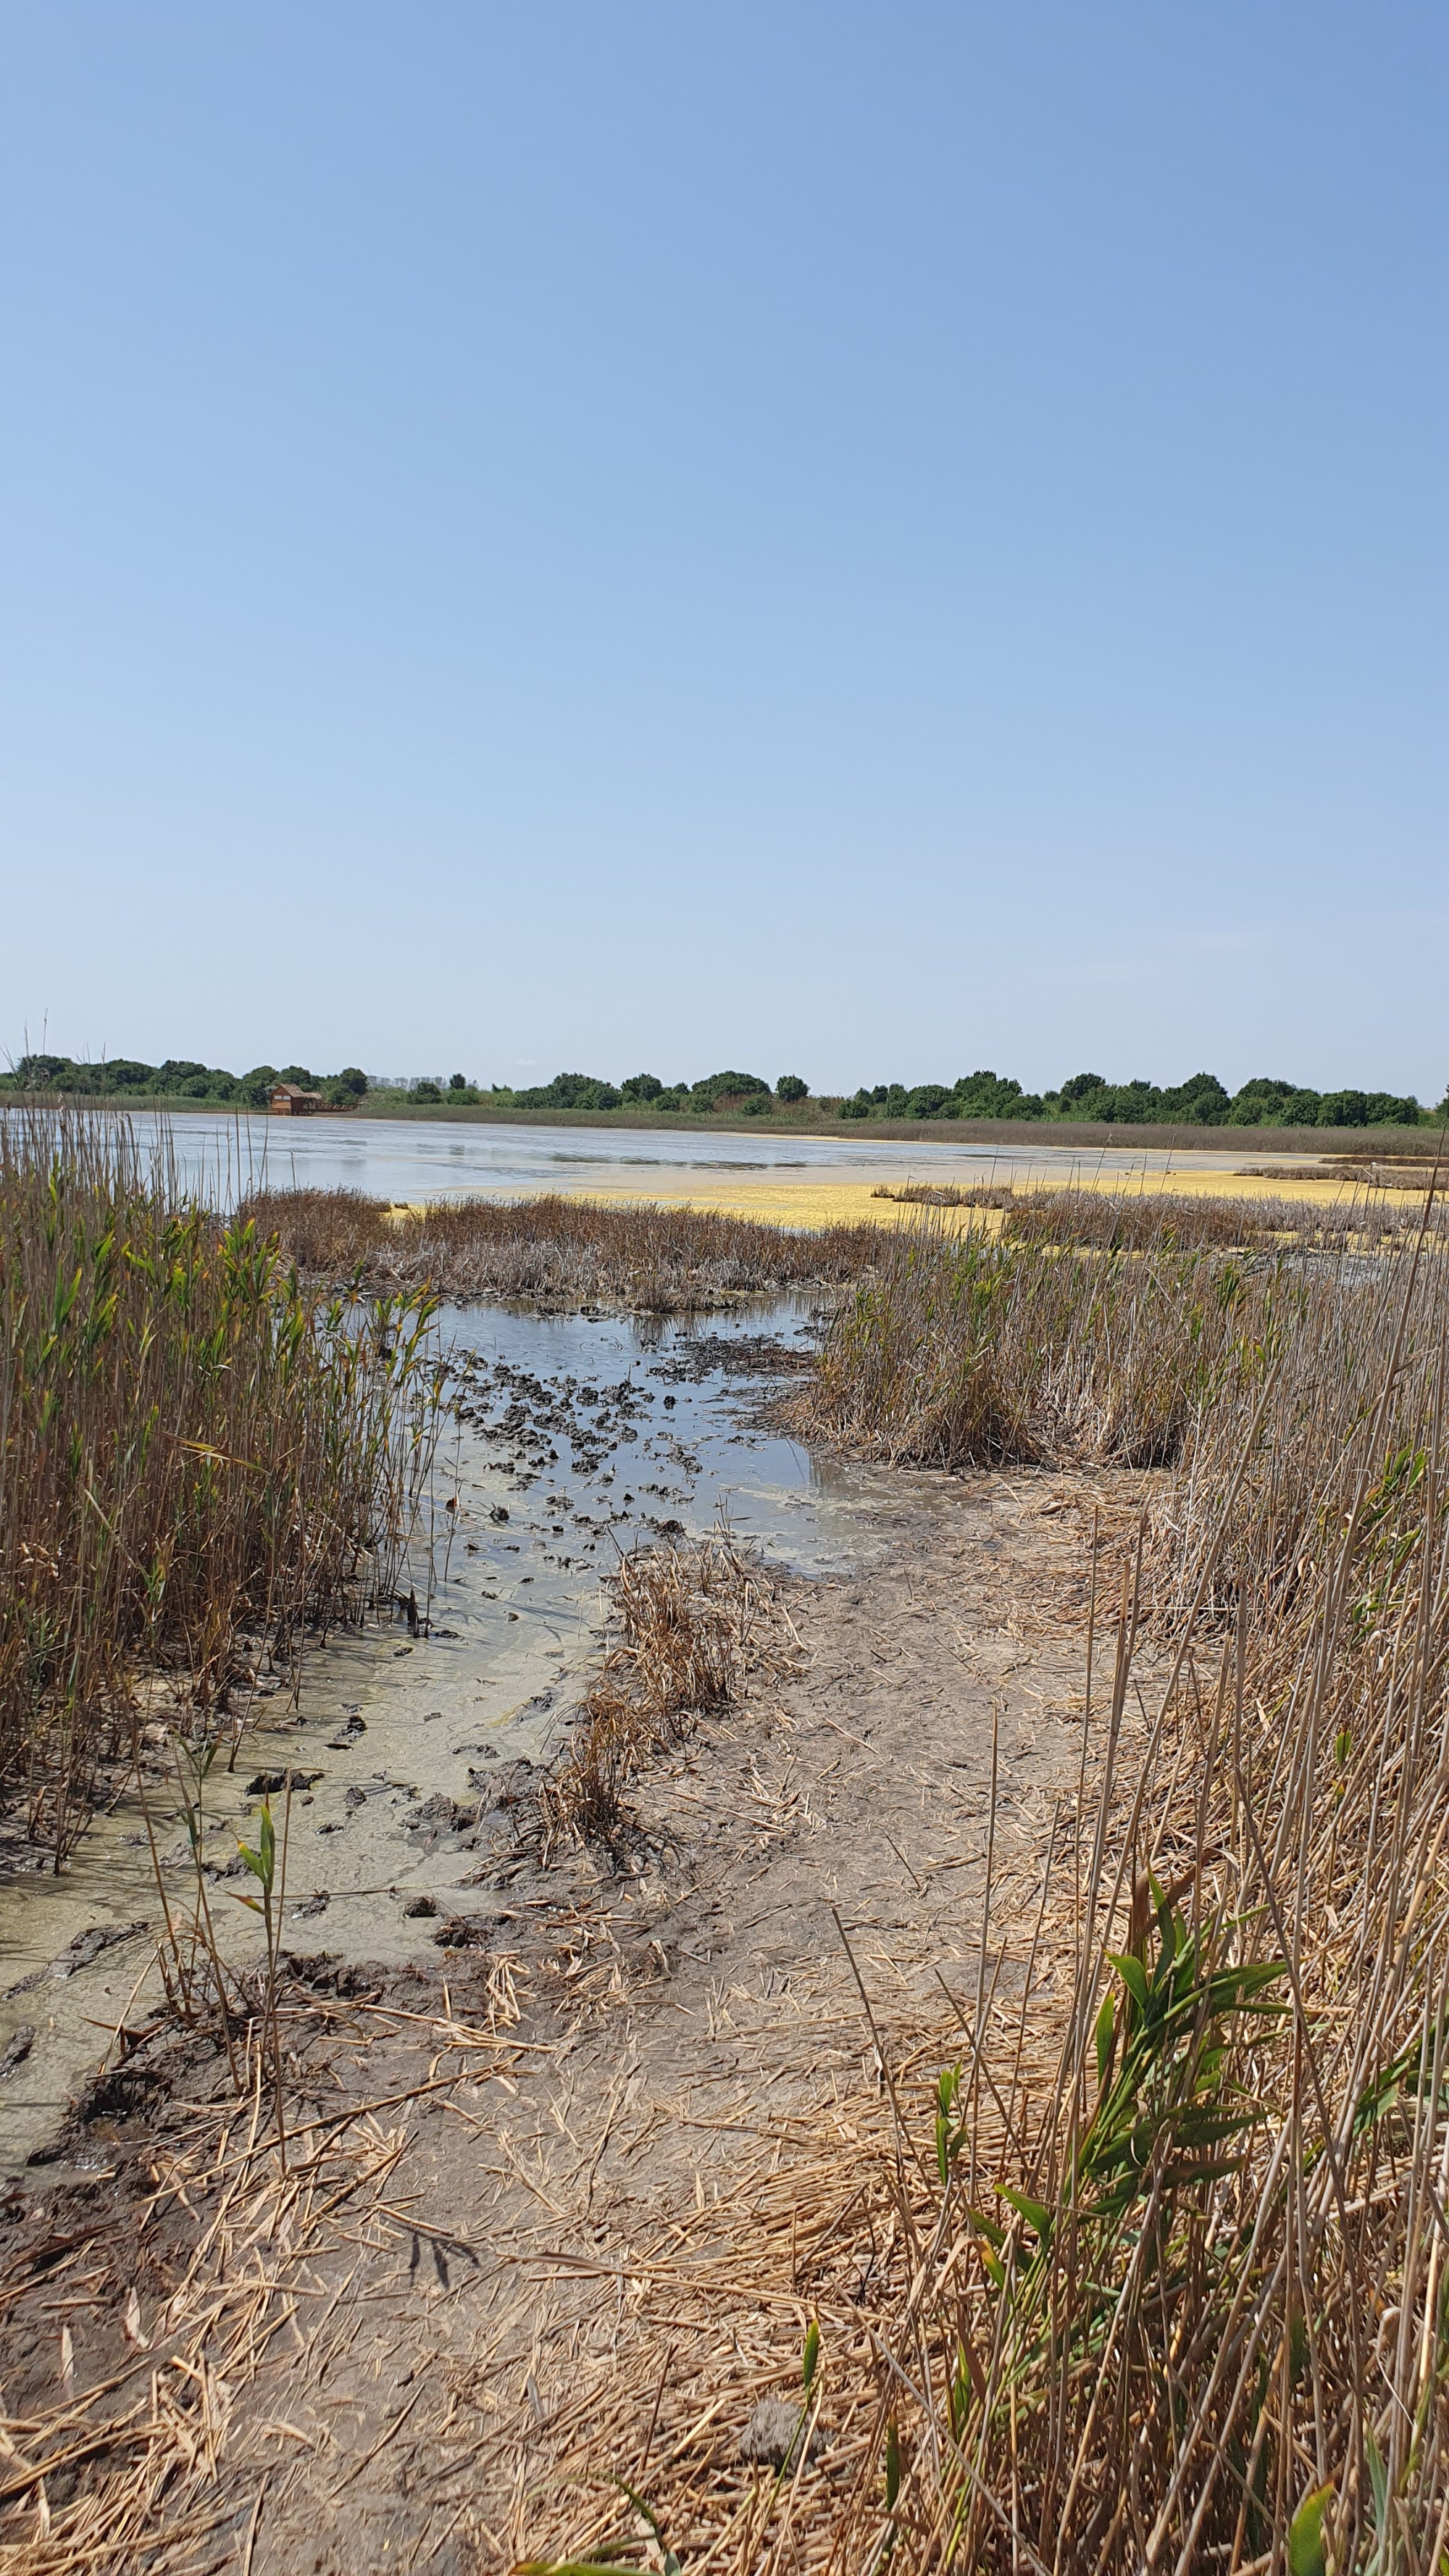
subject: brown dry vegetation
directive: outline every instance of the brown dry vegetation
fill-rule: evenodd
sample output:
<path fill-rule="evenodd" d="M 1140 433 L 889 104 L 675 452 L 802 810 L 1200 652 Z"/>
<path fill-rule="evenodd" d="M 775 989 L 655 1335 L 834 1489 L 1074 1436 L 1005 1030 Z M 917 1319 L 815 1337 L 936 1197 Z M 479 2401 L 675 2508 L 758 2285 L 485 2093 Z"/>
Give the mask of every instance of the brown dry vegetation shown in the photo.
<path fill-rule="evenodd" d="M 359 1279 L 375 1289 L 397 1291 L 427 1287 L 452 1298 L 486 1297 L 570 1306 L 621 1305 L 643 1311 L 686 1311 L 744 1293 L 838 1284 L 857 1277 L 876 1253 L 878 1230 L 867 1224 L 801 1232 L 686 1207 L 597 1205 L 583 1199 L 548 1195 L 520 1202 L 468 1199 L 391 1212 L 385 1203 L 344 1189 L 257 1193 L 243 1211 L 307 1273 L 332 1280 Z"/>
<path fill-rule="evenodd" d="M 1304 1258 L 1290 1251 L 1243 1259 L 1203 1250 L 1064 1257 L 1055 1244 L 1001 1244 L 923 1224 L 885 1239 L 872 1274 L 838 1305 L 811 1388 L 794 1410 L 800 1429 L 860 1454 L 952 1470 L 987 1464 L 1163 1466 L 1204 1455 L 1277 1350 L 1310 1344 L 1355 1351 L 1377 1313 L 1388 1277 L 1347 1250 Z M 1430 1236 L 1420 1269 L 1421 1285 L 1444 1270 Z M 1120 1203 L 1107 1201 L 1105 1227 Z"/>
<path fill-rule="evenodd" d="M 624 1821 L 624 1792 L 650 1754 L 680 1741 L 697 1715 L 730 1703 L 746 1670 L 784 1672 L 792 1659 L 775 1586 L 758 1559 L 723 1537 L 623 1556 L 611 1589 L 616 1636 L 583 1703 L 566 1753 L 552 1768 L 538 1795 L 544 1853 L 561 1833 L 610 1844 Z"/>
<path fill-rule="evenodd" d="M 1190 1426 L 1242 1379 L 1268 1320 L 1316 1291 L 1313 1280 L 1196 1256 L 1079 1260 L 923 1227 L 893 1235 L 880 1247 L 875 1273 L 840 1304 L 823 1347 L 815 1379 L 796 1409 L 799 1428 L 840 1447 L 888 1460 L 949 1469 L 1011 1461 L 1060 1466 L 1098 1462 L 1137 1467 L 1168 1464 L 1180 1454 Z M 1334 1298 L 1331 1281 L 1316 1293 Z"/>
<path fill-rule="evenodd" d="M 1009 1204 L 1001 1234 L 1010 1242 L 1167 1254 L 1195 1249 L 1271 1249 L 1282 1246 L 1373 1249 L 1412 1246 L 1422 1221 L 1422 1207 L 1354 1192 L 1326 1205 L 1297 1200 L 1059 1188 L 1019 1195 Z M 1436 1232 L 1443 1230 L 1437 1214 L 1429 1221 Z"/>
<path fill-rule="evenodd" d="M 1055 1968 L 1064 2002 L 1042 2019 L 1027 1968 L 1018 2031 L 993 2025 L 982 1989 L 929 2100 L 904 2065 L 889 2085 L 884 2134 L 859 2174 L 872 2232 L 894 2211 L 891 2311 L 859 2338 L 832 2261 L 795 2278 L 847 2339 L 840 2366 L 797 2404 L 850 2431 L 846 2492 L 803 2463 L 757 2531 L 753 2563 L 1068 2570 L 1439 2570 L 1449 2514 L 1449 1518 L 1444 1410 L 1449 1288 L 1441 1262 L 1421 1258 L 1369 1278 L 1264 1279 L 1219 1303 L 1234 1320 L 1178 1433 L 1178 1473 L 1158 1488 L 1122 1588 L 1112 1678 L 1084 1723 L 1092 1801 L 1054 1835 L 1032 1949 L 1036 1974 Z M 1033 1306 L 1030 1278 L 987 1300 L 978 1363 L 1029 1418 L 1037 1384 L 1011 1299 L 1051 1326 L 1057 1368 L 1077 1339 L 1118 1349 L 1161 1334 L 1168 1375 L 1180 1364 L 1183 1280 L 1171 1272 L 1149 1305 L 1102 1306 L 1099 1276 L 1053 1265 L 1080 1312 Z M 1134 1715 L 1133 1675 L 1153 1558 L 1163 1572 L 1155 1623 L 1168 1671 Z M 1100 1379 L 1090 1422 L 1161 1406 L 1135 1360 Z M 955 1247 L 916 1248 L 938 1285 L 979 1284 Z M 919 1327 L 926 1290 L 905 1247 L 897 1286 Z M 804 2155 L 785 2186 L 796 2212 L 824 2187 Z M 981 1962 L 1022 1927 L 993 1924 L 988 1895 Z M 889 1379 L 883 1440 L 900 1426 Z M 844 1319 L 834 1365 L 854 1347 Z"/>
<path fill-rule="evenodd" d="M 1010 1208 L 1015 1202 L 1016 1193 L 1008 1183 L 967 1185 L 908 1182 L 900 1185 L 880 1184 L 871 1191 L 874 1198 L 895 1203 L 936 1207 L 962 1207 L 999 1210 Z"/>
<path fill-rule="evenodd" d="M 1057 1247 L 1167 1254 L 1194 1249 L 1272 1249 L 1282 1246 L 1345 1248 L 1401 1247 L 1414 1241 L 1422 1219 L 1422 1207 L 1346 1189 L 1340 1200 L 1324 1205 L 1298 1199 L 1062 1187 L 1020 1191 L 1008 1184 L 956 1185 L 912 1183 L 875 1188 L 873 1197 L 933 1208 L 989 1209 L 1003 1212 L 1000 1240 Z M 1444 1231 L 1443 1212 L 1435 1211 L 1430 1221 L 1435 1232 Z"/>
<path fill-rule="evenodd" d="M 405 2127 L 369 2117 L 341 2122 L 316 2116 L 296 2128 L 289 2157 L 277 2153 L 265 2104 L 264 2053 L 254 2032 L 248 2045 L 241 2093 L 212 2113 L 179 2106 L 138 2179 L 145 2198 L 125 2229 L 87 2227 L 52 2238 L 0 2276 L 6 2305 L 39 2288 L 76 2324 L 81 2363 L 63 2358 L 59 2399 L 0 2422 L 0 2568 L 9 2576 L 194 2576 L 210 2569 L 252 2576 L 262 2509 L 275 2476 L 277 2438 L 304 2450 L 309 2438 L 299 2423 L 333 2354 L 332 2305 L 319 2306 L 317 2265 L 340 2247 L 386 2244 L 394 2226 L 389 2187 L 409 2142 Z M 334 2013 L 302 1990 L 290 1992 L 284 2018 L 291 2061 L 316 2042 Z M 247 2404 L 251 2390 L 284 2349 L 288 2383 L 281 2421 Z M 109 2370 L 94 2376 L 97 2327 L 108 2329 Z M 59 2330 L 62 2356 L 72 2354 L 69 2322 Z M 175 2074 L 197 2072 L 180 2049 Z M 83 2248 L 83 2290 L 74 2291 Z"/>
<path fill-rule="evenodd" d="M 1077 1923 L 1057 2077 L 988 2045 L 980 2018 L 959 2075 L 944 2079 L 934 2139 L 918 2113 L 896 2165 L 906 2260 L 877 2399 L 877 2457 L 832 2540 L 851 2557 L 894 2535 L 912 2567 L 1438 2569 L 1449 2519 L 1449 2335 L 1443 2214 L 1449 2147 L 1449 1530 L 1444 1406 L 1449 1289 L 1440 1263 L 1423 1261 L 1352 1290 L 1302 1294 L 1267 1327 L 1202 1416 L 1149 1543 L 1171 1551 L 1171 1670 L 1127 1759 L 1130 1673 L 1142 1596 L 1139 1572 L 1124 1595 L 1094 1816 L 1063 1845 Z M 993 2171 L 970 2170 L 982 2074 L 1000 2085 L 1002 2142 Z M 884 2511 L 890 2419 L 899 2422 L 900 2485 Z"/>

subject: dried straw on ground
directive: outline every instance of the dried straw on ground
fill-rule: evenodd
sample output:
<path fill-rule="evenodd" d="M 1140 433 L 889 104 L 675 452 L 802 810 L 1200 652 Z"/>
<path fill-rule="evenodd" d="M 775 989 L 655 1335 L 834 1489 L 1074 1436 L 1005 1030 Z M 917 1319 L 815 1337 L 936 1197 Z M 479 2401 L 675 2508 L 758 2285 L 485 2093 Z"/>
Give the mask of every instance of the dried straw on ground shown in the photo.
<path fill-rule="evenodd" d="M 266 2424 L 256 2425 L 245 2399 L 285 2332 L 308 2362 L 319 2331 L 315 2262 L 379 2195 L 404 2150 L 405 2138 L 368 2125 L 335 2138 L 305 2130 L 295 2138 L 289 2166 L 266 2141 L 260 2081 L 210 2141 L 161 2159 L 152 2206 L 162 2210 L 175 2198 L 203 2216 L 182 2277 L 159 2313 L 145 2313 L 132 2288 L 124 2303 L 124 2336 L 133 2357 L 117 2371 L 35 2416 L 0 2420 L 0 2570 L 7 2576 L 129 2576 L 142 2567 L 161 2576 L 190 2576 L 203 2565 L 250 2565 L 249 2542 L 262 2501 Z"/>

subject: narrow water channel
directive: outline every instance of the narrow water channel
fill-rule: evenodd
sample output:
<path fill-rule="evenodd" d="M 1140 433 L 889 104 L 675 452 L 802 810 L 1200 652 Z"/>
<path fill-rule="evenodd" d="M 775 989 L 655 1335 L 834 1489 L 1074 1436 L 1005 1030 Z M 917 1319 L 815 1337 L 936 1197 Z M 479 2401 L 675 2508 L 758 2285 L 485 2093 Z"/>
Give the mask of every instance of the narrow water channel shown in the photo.
<path fill-rule="evenodd" d="M 282 1687 L 247 1732 L 232 1770 L 216 1766 L 207 1785 L 207 1847 L 217 1855 L 211 1900 L 230 1955 L 244 1956 L 260 1939 L 252 1917 L 228 1899 L 247 1890 L 236 1840 L 252 1839 L 264 1781 L 293 1774 L 284 1919 L 286 1945 L 360 1959 L 437 1961 L 439 1924 L 468 1910 L 478 1824 L 502 1765 L 547 1760 L 601 1651 L 605 1580 L 621 1549 L 725 1526 L 783 1567 L 818 1576 L 866 1562 L 881 1553 L 903 1501 L 939 1486 L 820 1458 L 761 1419 L 810 1356 L 818 1328 L 812 1300 L 796 1297 L 698 1321 L 542 1315 L 485 1307 L 446 1311 L 441 1328 L 453 1355 L 452 1401 L 427 1508 L 392 1625 L 335 1640 L 305 1659 L 297 1704 Z M 0 1876 L 0 2070 L 0 2169 L 24 2173 L 95 2069 L 120 2018 L 144 2018 L 162 1912 L 140 1796 L 133 1786 L 94 1824 L 60 1877 L 22 1866 Z M 193 1878 L 169 1754 L 158 1745 L 146 1796 L 166 1885 L 183 1911 Z M 409 1588 L 419 1605 L 415 1635 L 402 1608 Z"/>

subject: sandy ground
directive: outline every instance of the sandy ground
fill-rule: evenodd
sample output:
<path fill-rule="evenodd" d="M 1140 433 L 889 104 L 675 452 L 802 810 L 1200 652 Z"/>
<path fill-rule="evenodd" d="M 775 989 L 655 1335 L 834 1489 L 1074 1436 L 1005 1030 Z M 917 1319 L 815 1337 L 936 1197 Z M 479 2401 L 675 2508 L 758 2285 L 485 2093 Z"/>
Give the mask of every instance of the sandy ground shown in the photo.
<path fill-rule="evenodd" d="M 293 2124 L 373 2143 L 381 2176 L 309 2238 L 287 2317 L 229 2400 L 219 2486 L 193 2466 L 185 2493 L 210 2499 L 208 2537 L 165 2565 L 349 2576 L 364 2568 L 499 2569 L 631 2532 L 615 2477 L 652 2496 L 673 2547 L 734 2562 L 771 2479 L 740 2458 L 741 2435 L 761 2394 L 791 2386 L 811 2313 L 843 2391 L 902 2257 L 873 2197 L 883 2146 L 880 2047 L 929 2154 L 928 2086 L 976 2005 L 994 1734 L 996 1769 L 990 2007 L 1009 2050 L 1021 2010 L 1047 2028 L 1058 2005 L 1049 1939 L 1032 1959 L 1032 1925 L 1070 1898 L 1070 1838 L 1082 1748 L 1086 1603 L 1094 1503 L 1120 1551 L 1135 1484 L 1017 1472 L 954 1480 L 943 1499 L 904 1477 L 880 1564 L 849 1582 L 793 1583 L 780 1595 L 769 1660 L 738 1707 L 705 1723 L 639 1784 L 633 1824 L 611 1852 L 569 1850 L 543 1868 L 526 1834 L 497 1848 L 478 1873 L 476 1947 L 443 1954 L 433 1973 L 315 1965 L 293 2030 Z M 10 2291 L 0 2356 L 11 2429 L 140 2358 L 123 2325 L 129 2292 L 150 2367 L 164 2364 L 170 2300 L 209 2208 L 154 2195 L 159 2138 L 215 2130 L 216 2064 L 196 2061 L 165 2106 L 117 2098 L 91 2128 L 108 2166 L 78 2190 L 12 2200 L 1 2250 Z M 842 2395 L 822 2456 L 802 2471 L 802 2508 L 844 2490 L 870 2431 Z"/>

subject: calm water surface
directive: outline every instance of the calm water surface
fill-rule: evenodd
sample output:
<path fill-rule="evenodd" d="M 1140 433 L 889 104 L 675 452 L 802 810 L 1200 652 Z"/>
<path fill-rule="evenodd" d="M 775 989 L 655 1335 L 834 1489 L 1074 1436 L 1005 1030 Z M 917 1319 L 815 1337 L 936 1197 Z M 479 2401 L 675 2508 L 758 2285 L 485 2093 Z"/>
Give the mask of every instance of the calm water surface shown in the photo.
<path fill-rule="evenodd" d="M 1037 1174 L 1064 1179 L 1077 1172 L 1172 1170 L 1175 1158 L 1164 1150 L 1038 1145 L 990 1147 L 954 1140 L 844 1139 L 740 1133 L 718 1135 L 493 1125 L 469 1122 L 324 1117 L 299 1121 L 203 1112 L 134 1120 L 141 1137 L 151 1141 L 163 1125 L 183 1174 L 195 1188 L 224 1198 L 264 1180 L 273 1186 L 343 1186 L 395 1202 L 479 1194 L 519 1196 L 546 1191 L 628 1190 L 644 1198 L 663 1188 L 676 1197 L 693 1173 L 708 1179 L 853 1181 L 864 1185 L 912 1172 L 963 1182 Z M 1230 1151 L 1176 1157 L 1177 1167 L 1235 1170 L 1249 1146 Z"/>

